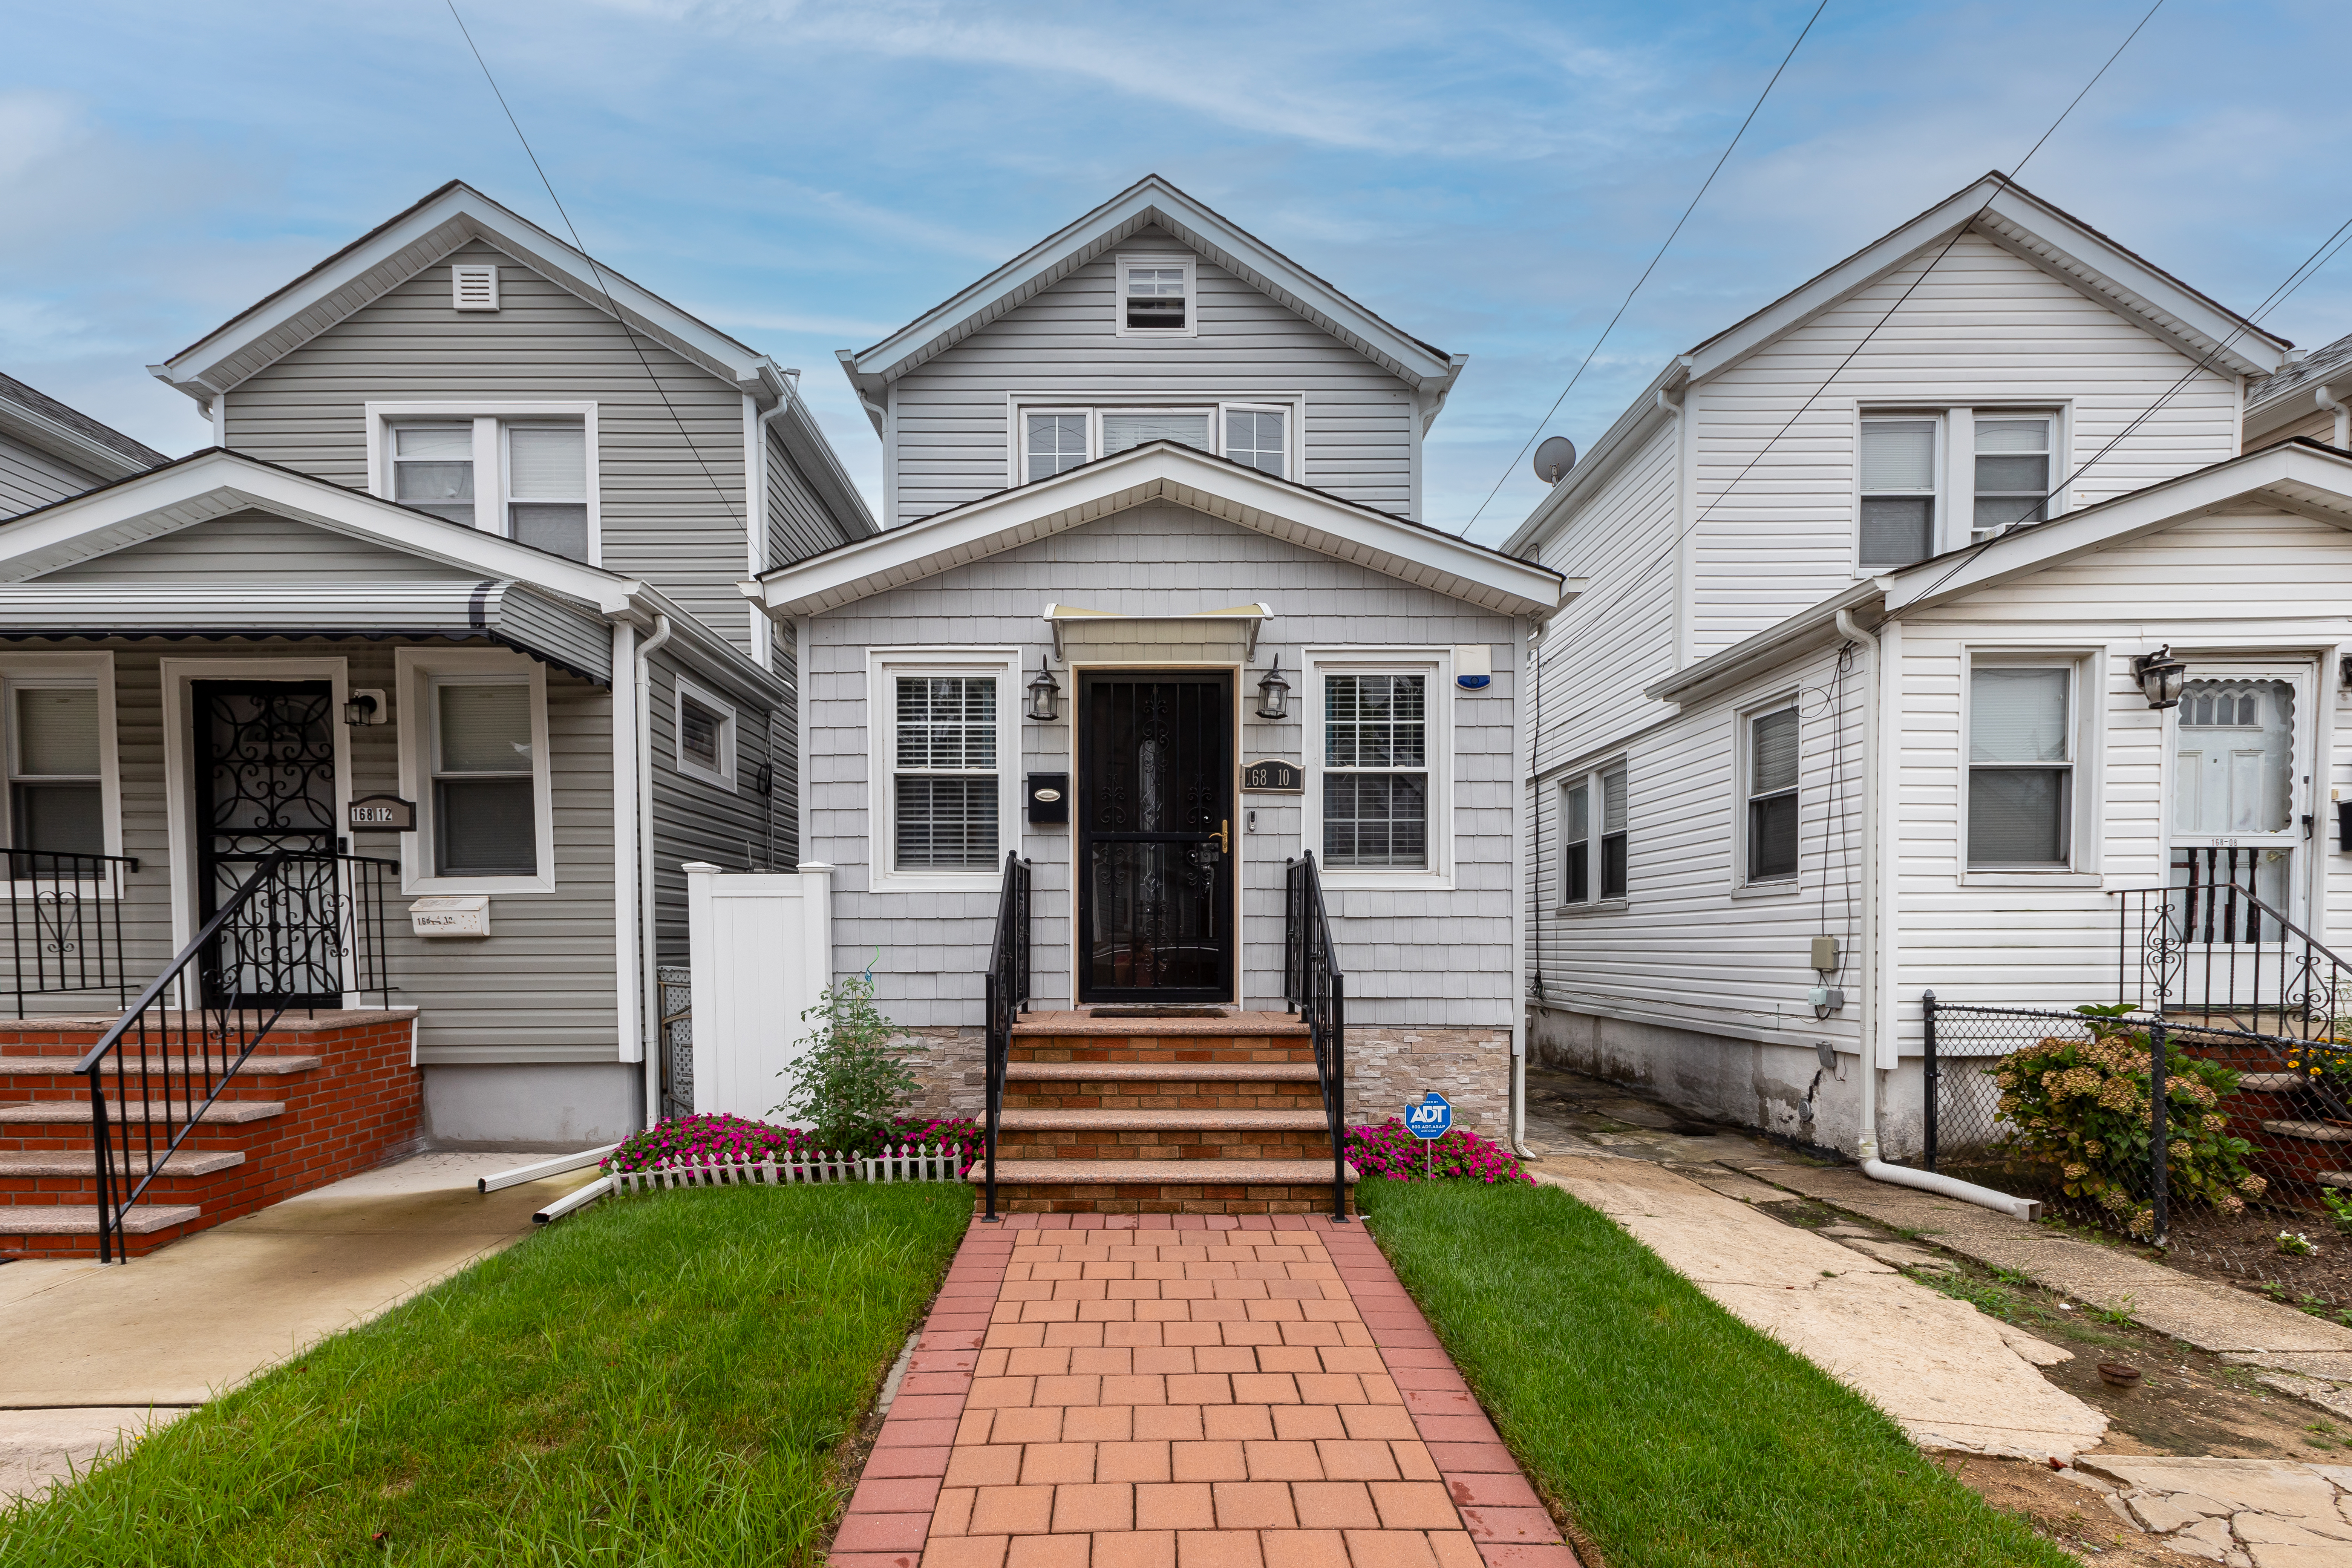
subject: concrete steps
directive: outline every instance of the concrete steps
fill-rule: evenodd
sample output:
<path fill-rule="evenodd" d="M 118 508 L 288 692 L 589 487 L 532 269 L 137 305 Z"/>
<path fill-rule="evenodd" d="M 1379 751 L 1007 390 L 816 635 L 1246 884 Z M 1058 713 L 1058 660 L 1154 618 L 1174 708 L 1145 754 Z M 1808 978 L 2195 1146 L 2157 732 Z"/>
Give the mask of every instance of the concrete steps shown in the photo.
<path fill-rule="evenodd" d="M 1231 1012 L 1210 1016 L 1151 1017 L 1083 1013 L 1028 1015 L 1013 1029 L 998 1140 L 997 1190 L 1000 1211 L 1213 1214 L 1328 1212 L 1332 1203 L 1333 1163 L 1328 1120 L 1307 1027 L 1289 1015 Z"/>

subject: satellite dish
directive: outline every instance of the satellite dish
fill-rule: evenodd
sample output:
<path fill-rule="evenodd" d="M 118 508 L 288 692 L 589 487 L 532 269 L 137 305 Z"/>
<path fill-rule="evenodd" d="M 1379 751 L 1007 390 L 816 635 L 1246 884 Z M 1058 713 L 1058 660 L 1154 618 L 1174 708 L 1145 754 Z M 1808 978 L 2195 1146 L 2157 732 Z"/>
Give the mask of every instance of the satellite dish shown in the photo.
<path fill-rule="evenodd" d="M 1578 453 L 1574 443 L 1562 436 L 1546 438 L 1538 447 L 1534 456 L 1533 464 L 1536 474 L 1549 485 L 1555 485 L 1568 474 L 1577 461 Z"/>

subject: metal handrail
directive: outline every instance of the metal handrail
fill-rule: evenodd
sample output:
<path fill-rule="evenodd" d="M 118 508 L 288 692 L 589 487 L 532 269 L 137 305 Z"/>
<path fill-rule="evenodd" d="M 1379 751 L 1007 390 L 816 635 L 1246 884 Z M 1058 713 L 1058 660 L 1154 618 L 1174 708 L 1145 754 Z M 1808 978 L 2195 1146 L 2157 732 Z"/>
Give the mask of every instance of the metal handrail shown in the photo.
<path fill-rule="evenodd" d="M 1345 980 L 1337 957 L 1329 919 L 1313 853 L 1307 850 L 1302 858 L 1286 862 L 1285 912 L 1285 989 L 1286 1005 L 1307 1023 L 1326 1110 L 1333 1157 L 1332 1213 L 1335 1222 L 1347 1223 L 1345 1114 Z"/>
<path fill-rule="evenodd" d="M 267 856 L 130 1008 L 68 1070 L 88 1078 L 96 1165 L 100 1262 L 112 1263 L 123 1247 L 123 1220 L 256 1049 L 299 997 L 374 991 L 389 1001 L 383 891 L 386 871 L 397 873 L 396 861 L 320 852 L 278 851 Z M 108 1072 L 122 1119 L 120 1156 L 107 1100 Z M 290 879 L 303 868 L 312 872 L 307 884 Z M 133 1170 L 133 1158 L 144 1159 L 144 1174 Z"/>
<path fill-rule="evenodd" d="M 140 869 L 135 857 L 9 847 L 0 848 L 6 858 L 8 916 L 13 985 L 18 1016 L 25 1016 L 26 995 L 116 990 L 118 1007 L 129 1003 L 129 981 L 124 963 L 121 911 L 128 875 Z"/>
<path fill-rule="evenodd" d="M 984 1220 L 992 1223 L 1001 1218 L 996 1212 L 996 1157 L 1004 1085 L 1013 1030 L 1031 996 L 1032 952 L 1031 913 L 1032 865 L 1015 851 L 1007 851 L 1000 892 L 1000 900 L 984 981 L 984 1040 L 986 1087 L 984 1137 Z"/>
<path fill-rule="evenodd" d="M 2234 881 L 2109 890 L 2118 902 L 2117 1003 L 2161 1013 L 2173 1005 L 2203 1011 L 2202 1032 L 2288 1036 L 2291 1022 L 2305 1037 L 2315 1018 L 2333 1024 L 2352 1004 L 2352 965 L 2256 893 Z M 2134 984 L 2135 910 L 2137 915 L 2137 985 Z M 2263 1029 L 2264 1015 L 2275 1016 L 2276 1030 Z M 2263 920 L 2275 928 L 2275 939 L 2264 935 Z M 2212 1021 L 2217 1009 L 2230 1016 L 2227 1023 Z M 2249 1027 L 2235 1023 L 2240 1014 L 2248 1015 Z"/>

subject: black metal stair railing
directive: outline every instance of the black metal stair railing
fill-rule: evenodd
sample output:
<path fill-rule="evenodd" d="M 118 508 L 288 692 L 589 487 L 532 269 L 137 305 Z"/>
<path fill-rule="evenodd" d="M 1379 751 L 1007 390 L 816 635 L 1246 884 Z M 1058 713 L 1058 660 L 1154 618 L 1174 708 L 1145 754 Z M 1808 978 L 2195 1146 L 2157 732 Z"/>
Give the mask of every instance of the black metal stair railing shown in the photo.
<path fill-rule="evenodd" d="M 1285 910 L 1285 987 L 1286 1003 L 1307 1025 L 1321 1088 L 1333 1156 L 1332 1213 L 1335 1222 L 1347 1222 L 1345 982 L 1338 959 L 1318 872 L 1312 850 L 1286 864 Z"/>
<path fill-rule="evenodd" d="M 2249 888 L 2234 881 L 2200 878 L 2192 859 L 2188 881 L 2171 887 L 2113 890 L 2118 901 L 2116 1002 L 2145 1012 L 2193 1017 L 2200 1030 L 2301 1039 L 2352 1030 L 2352 966 Z"/>
<path fill-rule="evenodd" d="M 7 908 L 12 982 L 0 991 L 14 991 L 17 1016 L 25 1016 L 26 996 L 115 991 L 117 1008 L 129 1005 L 129 972 L 125 964 L 122 912 L 128 875 L 140 869 L 137 858 L 11 847 L 4 849 L 9 883 Z"/>
<path fill-rule="evenodd" d="M 1013 1030 L 1031 996 L 1032 951 L 1031 913 L 1032 864 L 1014 851 L 1007 851 L 1000 890 L 1000 899 L 984 982 L 984 1041 L 986 1091 L 984 1131 L 984 1221 L 994 1222 L 1000 1218 L 996 1211 L 996 1158 L 1005 1080 Z"/>
<path fill-rule="evenodd" d="M 263 857 L 195 936 L 69 1070 L 85 1076 L 91 1110 L 100 1261 L 123 1258 L 126 1217 L 255 1051 L 289 1010 L 339 1005 L 348 995 L 373 992 L 388 1005 L 389 986 L 383 891 L 397 862 L 349 855 L 283 851 Z"/>

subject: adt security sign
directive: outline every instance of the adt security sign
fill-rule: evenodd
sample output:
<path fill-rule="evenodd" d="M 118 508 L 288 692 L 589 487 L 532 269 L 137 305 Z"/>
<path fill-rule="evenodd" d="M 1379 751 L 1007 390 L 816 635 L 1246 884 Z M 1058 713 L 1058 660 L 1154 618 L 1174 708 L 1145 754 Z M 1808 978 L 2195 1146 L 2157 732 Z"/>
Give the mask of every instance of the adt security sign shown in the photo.
<path fill-rule="evenodd" d="M 1450 1131 L 1453 1115 L 1451 1104 L 1441 1093 L 1430 1092 L 1425 1094 L 1420 1104 L 1406 1107 L 1405 1119 L 1406 1129 L 1420 1140 L 1432 1141 L 1441 1139 Z"/>

